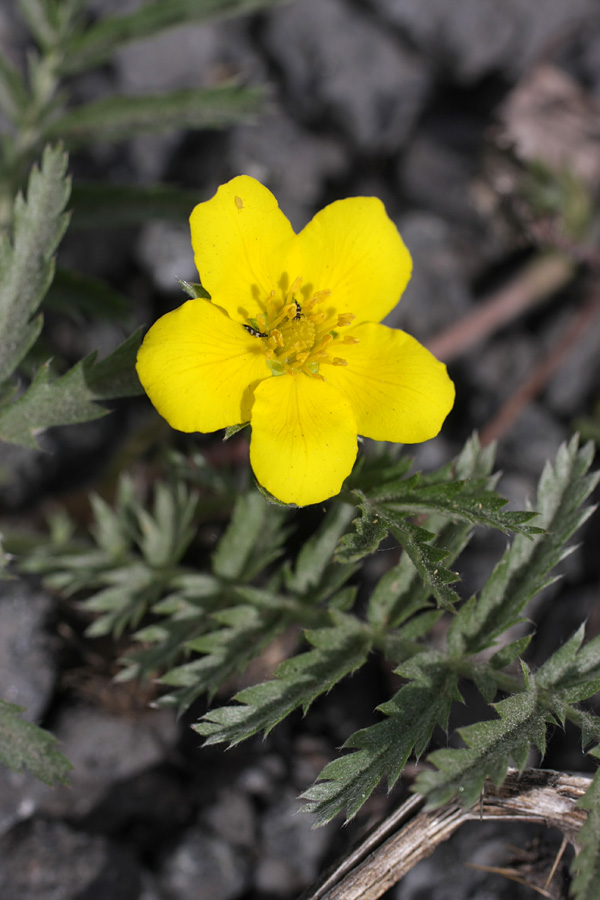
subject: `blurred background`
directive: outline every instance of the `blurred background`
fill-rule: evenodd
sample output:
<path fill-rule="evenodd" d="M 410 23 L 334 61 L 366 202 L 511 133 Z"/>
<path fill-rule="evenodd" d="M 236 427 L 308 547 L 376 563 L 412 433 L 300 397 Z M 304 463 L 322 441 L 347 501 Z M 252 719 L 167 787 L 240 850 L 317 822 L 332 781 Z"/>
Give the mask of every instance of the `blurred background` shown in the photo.
<path fill-rule="evenodd" d="M 119 126 L 76 119 L 54 130 L 71 152 L 73 220 L 58 256 L 59 273 L 46 307 L 45 354 L 71 364 L 95 349 L 107 355 L 129 334 L 185 300 L 177 279 L 196 281 L 187 220 L 192 208 L 235 174 L 250 174 L 271 189 L 297 231 L 323 206 L 347 195 L 377 195 L 384 203 L 414 257 L 414 277 L 388 323 L 409 331 L 447 363 L 457 387 L 457 402 L 439 438 L 415 449 L 418 466 L 428 468 L 450 460 L 475 428 L 485 442 L 497 440 L 502 492 L 516 508 L 532 501 L 544 463 L 575 430 L 600 441 L 600 267 L 598 197 L 600 182 L 600 9 L 596 0 L 308 0 L 238 3 L 203 4 L 212 15 L 121 44 L 97 58 L 82 44 L 80 64 L 65 74 L 66 108 L 75 110 L 122 97 L 139 98 L 140 122 L 127 109 Z M 112 684 L 116 652 L 82 638 L 81 624 L 36 582 L 6 582 L 0 602 L 0 696 L 26 707 L 28 716 L 56 733 L 75 768 L 70 789 L 48 789 L 29 776 L 0 770 L 0 894 L 4 900 L 258 900 L 295 897 L 358 835 L 403 796 L 401 785 L 390 800 L 382 788 L 346 830 L 337 821 L 315 832 L 296 799 L 352 731 L 374 720 L 374 707 L 390 676 L 376 665 L 317 702 L 305 720 L 293 715 L 264 741 L 258 737 L 234 751 L 200 750 L 198 737 L 166 710 L 148 711 L 153 689 Z M 144 398 L 116 403 L 108 418 L 46 432 L 41 451 L 0 444 L 2 529 L 35 525 L 59 502 L 85 522 L 89 488 L 108 493 L 118 472 L 144 459 L 158 441 L 202 448 L 218 467 L 244 470 L 248 453 L 243 435 L 224 445 L 218 436 L 184 440 L 171 435 Z M 388 895 L 396 900 L 534 897 L 534 889 L 464 863 L 507 868 L 534 884 L 536 866 L 560 839 L 528 829 L 468 826 Z M 536 613 L 543 657 L 587 617 L 590 636 L 600 633 L 598 519 L 564 567 L 564 580 L 541 595 Z M 16 2 L 0 0 L 0 56 L 20 68 L 39 39 Z M 465 596 L 482 584 L 503 546 L 498 534 L 476 536 L 461 565 Z M 223 106 L 213 116 L 144 107 L 144 98 L 168 94 L 182 98 L 198 88 L 225 91 Z M 569 732 L 553 741 L 549 767 L 579 771 L 584 759 Z M 84 8 L 90 24 L 143 7 L 141 0 L 88 0 Z M 217 513 L 204 526 L 207 548 L 221 527 Z M 560 877 L 544 896 L 565 897 Z M 152 478 L 148 465 L 137 470 L 141 480 Z"/>

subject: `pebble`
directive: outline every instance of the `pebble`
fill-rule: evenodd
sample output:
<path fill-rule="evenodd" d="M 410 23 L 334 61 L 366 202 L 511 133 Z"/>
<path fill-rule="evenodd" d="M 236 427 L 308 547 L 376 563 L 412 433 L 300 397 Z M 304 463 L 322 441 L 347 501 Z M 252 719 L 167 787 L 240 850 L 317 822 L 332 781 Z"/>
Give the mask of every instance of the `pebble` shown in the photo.
<path fill-rule="evenodd" d="M 340 129 L 360 152 L 377 153 L 394 151 L 405 144 L 427 97 L 430 81 L 428 68 L 419 58 L 355 6 L 342 0 L 306 0 L 275 9 L 269 18 L 265 33 L 265 46 L 282 71 L 288 100 L 302 118 L 322 121 L 323 125 Z"/>
<path fill-rule="evenodd" d="M 103 837 L 74 830 L 65 823 L 32 819 L 16 826 L 0 839 L 0 895 L 3 900 L 110 900 L 138 900 L 141 888 L 141 877 L 137 865 L 125 849 L 108 841 Z"/>

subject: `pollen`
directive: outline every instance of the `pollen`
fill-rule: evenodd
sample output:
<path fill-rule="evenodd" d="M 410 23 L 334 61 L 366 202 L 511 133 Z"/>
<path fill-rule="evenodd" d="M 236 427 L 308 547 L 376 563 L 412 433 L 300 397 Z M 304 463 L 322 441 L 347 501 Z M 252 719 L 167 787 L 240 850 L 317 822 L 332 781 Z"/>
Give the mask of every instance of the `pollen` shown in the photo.
<path fill-rule="evenodd" d="M 319 380 L 326 380 L 319 370 L 321 365 L 348 366 L 347 360 L 330 352 L 336 345 L 357 343 L 357 339 L 349 335 L 338 335 L 335 328 L 349 326 L 355 319 L 354 314 L 347 312 L 339 313 L 324 303 L 331 297 L 331 290 L 325 289 L 312 292 L 303 287 L 303 278 L 298 276 L 277 296 L 276 290 L 271 290 L 263 304 L 263 311 L 250 322 L 253 335 L 260 329 L 258 336 L 262 341 L 267 363 L 274 375 L 290 374 L 295 376 L 301 373 Z"/>

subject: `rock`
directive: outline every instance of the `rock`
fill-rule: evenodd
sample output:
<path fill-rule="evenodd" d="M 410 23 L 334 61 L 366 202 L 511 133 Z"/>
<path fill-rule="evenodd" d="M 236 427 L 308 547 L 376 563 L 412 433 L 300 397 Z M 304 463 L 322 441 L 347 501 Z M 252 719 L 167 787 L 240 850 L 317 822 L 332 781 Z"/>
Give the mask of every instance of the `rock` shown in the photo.
<path fill-rule="evenodd" d="M 569 437 L 567 429 L 562 425 L 539 403 L 531 403 L 521 414 L 512 426 L 509 432 L 499 443 L 497 468 L 503 470 L 518 470 L 522 475 L 531 474 L 538 480 L 548 459 L 553 461 L 560 444 Z"/>
<path fill-rule="evenodd" d="M 56 676 L 56 664 L 53 644 L 45 625 L 54 607 L 53 599 L 41 589 L 32 587 L 27 581 L 20 579 L 12 581 L 5 580 L 0 583 L 0 698 L 25 708 L 25 718 L 35 721 L 39 720 L 50 700 Z"/>
<path fill-rule="evenodd" d="M 438 217 L 426 212 L 414 212 L 403 216 L 398 223 L 398 228 L 413 259 L 413 274 L 399 304 L 385 319 L 384 324 L 407 331 L 418 339 L 422 340 L 453 324 L 466 313 L 472 304 L 472 300 L 459 258 L 452 244 L 452 233 L 448 224 Z"/>
<path fill-rule="evenodd" d="M 314 134 L 301 128 L 280 110 L 263 115 L 258 122 L 237 126 L 232 130 L 229 157 L 233 172 L 250 175 L 256 178 L 274 193 L 282 210 L 298 232 L 312 217 L 323 193 L 326 181 L 340 176 L 346 164 L 346 156 L 341 145 L 326 135 Z"/>
<path fill-rule="evenodd" d="M 141 879 L 137 866 L 125 850 L 110 843 L 105 838 L 76 832 L 65 824 L 34 819 L 18 825 L 0 839 L 0 895 L 3 900 L 123 900 L 138 900 L 141 888 Z"/>
<path fill-rule="evenodd" d="M 49 452 L 17 446 L 3 441 L 0 445 L 0 507 L 6 511 L 13 511 L 35 501 L 45 492 L 48 480 L 52 478 L 57 468 L 57 461 Z M 49 440 L 46 435 L 38 436 L 38 442 L 48 449 Z"/>
<path fill-rule="evenodd" d="M 31 786 L 35 779 L 28 771 L 14 772 L 0 764 L 0 836 L 10 830 L 14 824 L 31 816 L 35 808 L 35 801 L 31 792 Z"/>
<path fill-rule="evenodd" d="M 186 832 L 181 842 L 173 853 L 169 855 L 161 867 L 159 874 L 159 882 L 167 900 L 197 900 L 201 896 L 211 900 L 232 900 L 243 895 L 249 889 L 249 863 L 238 848 L 234 848 L 218 837 L 210 835 L 200 828 L 192 828 Z"/>
<path fill-rule="evenodd" d="M 294 793 L 286 791 L 282 797 L 266 811 L 262 824 L 262 832 L 258 863 L 255 875 L 255 888 L 258 892 L 281 896 L 294 895 L 308 886 L 318 875 L 320 864 L 327 851 L 335 826 L 331 824 L 317 830 L 312 827 L 314 823 L 308 814 L 299 814 L 303 806 Z"/>
<path fill-rule="evenodd" d="M 372 153 L 390 152 L 404 145 L 414 122 L 423 107 L 430 83 L 428 71 L 423 62 L 355 6 L 339 0 L 307 0 L 274 10 L 267 20 L 265 31 L 265 46 L 282 73 L 290 107 L 298 110 L 300 117 L 322 123 L 327 122 L 342 130 L 361 151 Z"/>
<path fill-rule="evenodd" d="M 180 224 L 157 220 L 153 220 L 143 227 L 137 245 L 136 254 L 142 266 L 151 276 L 154 283 L 159 290 L 179 295 L 182 303 L 187 299 L 178 283 L 177 278 L 194 282 L 198 280 L 198 274 L 196 270 L 190 240 L 190 231 L 187 223 Z"/>
<path fill-rule="evenodd" d="M 431 0 L 426 5 L 417 0 L 369 0 L 371 6 L 391 24 L 399 28 L 420 51 L 435 62 L 446 77 L 448 73 L 459 82 L 470 83 L 498 70 L 513 76 L 523 71 L 553 41 L 594 14 L 595 6 L 594 0 L 574 0 L 566 5 L 563 0 L 547 0 L 542 4 L 532 3 L 528 0 L 506 0 L 501 5 L 493 0 L 457 0 L 450 5 L 444 0 Z"/>
<path fill-rule="evenodd" d="M 40 784 L 38 795 L 38 808 L 46 814 L 76 817 L 86 815 L 106 794 L 111 787 L 162 761 L 169 747 L 173 745 L 177 734 L 177 726 L 171 711 L 152 711 L 126 717 L 114 716 L 93 707 L 78 705 L 61 710 L 52 730 L 61 743 L 61 750 L 74 766 L 70 776 L 70 787 L 46 788 Z"/>
<path fill-rule="evenodd" d="M 500 868 L 509 864 L 517 854 L 511 851 L 511 846 L 522 848 L 521 861 L 527 852 L 527 844 L 538 838 L 544 843 L 538 848 L 534 847 L 530 850 L 533 860 L 544 859 L 540 868 L 547 878 L 560 844 L 555 831 L 551 838 L 543 828 L 513 823 L 502 824 L 477 822 L 464 825 L 447 841 L 439 846 L 432 856 L 422 861 L 407 873 L 391 894 L 394 900 L 421 900 L 435 897 L 435 900 L 490 900 L 529 900 L 534 893 L 528 884 L 520 884 L 501 875 L 473 868 L 468 864 Z M 554 879 L 559 880 L 563 872 L 560 868 Z M 544 881 L 540 877 L 539 887 L 543 887 Z M 523 878 L 528 877 L 523 870 Z"/>
<path fill-rule="evenodd" d="M 247 795 L 239 789 L 226 788 L 218 792 L 216 799 L 210 806 L 202 811 L 201 819 L 210 833 L 221 838 L 233 846 L 250 848 L 254 843 L 256 831 L 256 823 L 254 809 Z"/>
<path fill-rule="evenodd" d="M 421 129 L 411 142 L 403 159 L 398 165 L 398 182 L 401 189 L 411 203 L 435 214 L 452 224 L 468 231 L 471 238 L 471 255 L 481 253 L 489 240 L 487 233 L 489 228 L 476 209 L 471 192 L 472 181 L 477 173 L 477 158 L 473 144 L 479 144 L 481 135 L 480 124 L 474 121 L 465 123 L 464 140 L 457 140 L 457 133 L 448 128 L 448 123 L 440 118 L 431 121 Z"/>

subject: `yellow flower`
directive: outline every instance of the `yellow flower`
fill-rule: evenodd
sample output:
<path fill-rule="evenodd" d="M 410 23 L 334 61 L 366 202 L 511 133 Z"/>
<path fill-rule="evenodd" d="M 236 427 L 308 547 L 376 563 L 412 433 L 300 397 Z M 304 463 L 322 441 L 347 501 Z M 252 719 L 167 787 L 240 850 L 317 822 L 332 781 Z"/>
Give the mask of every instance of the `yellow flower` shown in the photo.
<path fill-rule="evenodd" d="M 192 244 L 203 287 L 211 294 L 211 300 L 193 299 L 159 319 L 148 331 L 136 360 L 139 377 L 154 406 L 173 428 L 186 432 L 210 432 L 249 421 L 251 425 L 250 461 L 258 482 L 279 500 L 301 506 L 319 502 L 338 493 L 356 458 L 358 434 L 378 440 L 407 443 L 420 442 L 435 437 L 454 402 L 454 387 L 443 365 L 410 335 L 378 324 L 396 304 L 411 275 L 411 257 L 378 198 L 359 197 L 338 201 L 321 210 L 301 232 L 296 235 L 273 195 L 255 179 L 242 175 L 221 186 L 213 198 L 196 206 L 190 217 Z"/>

